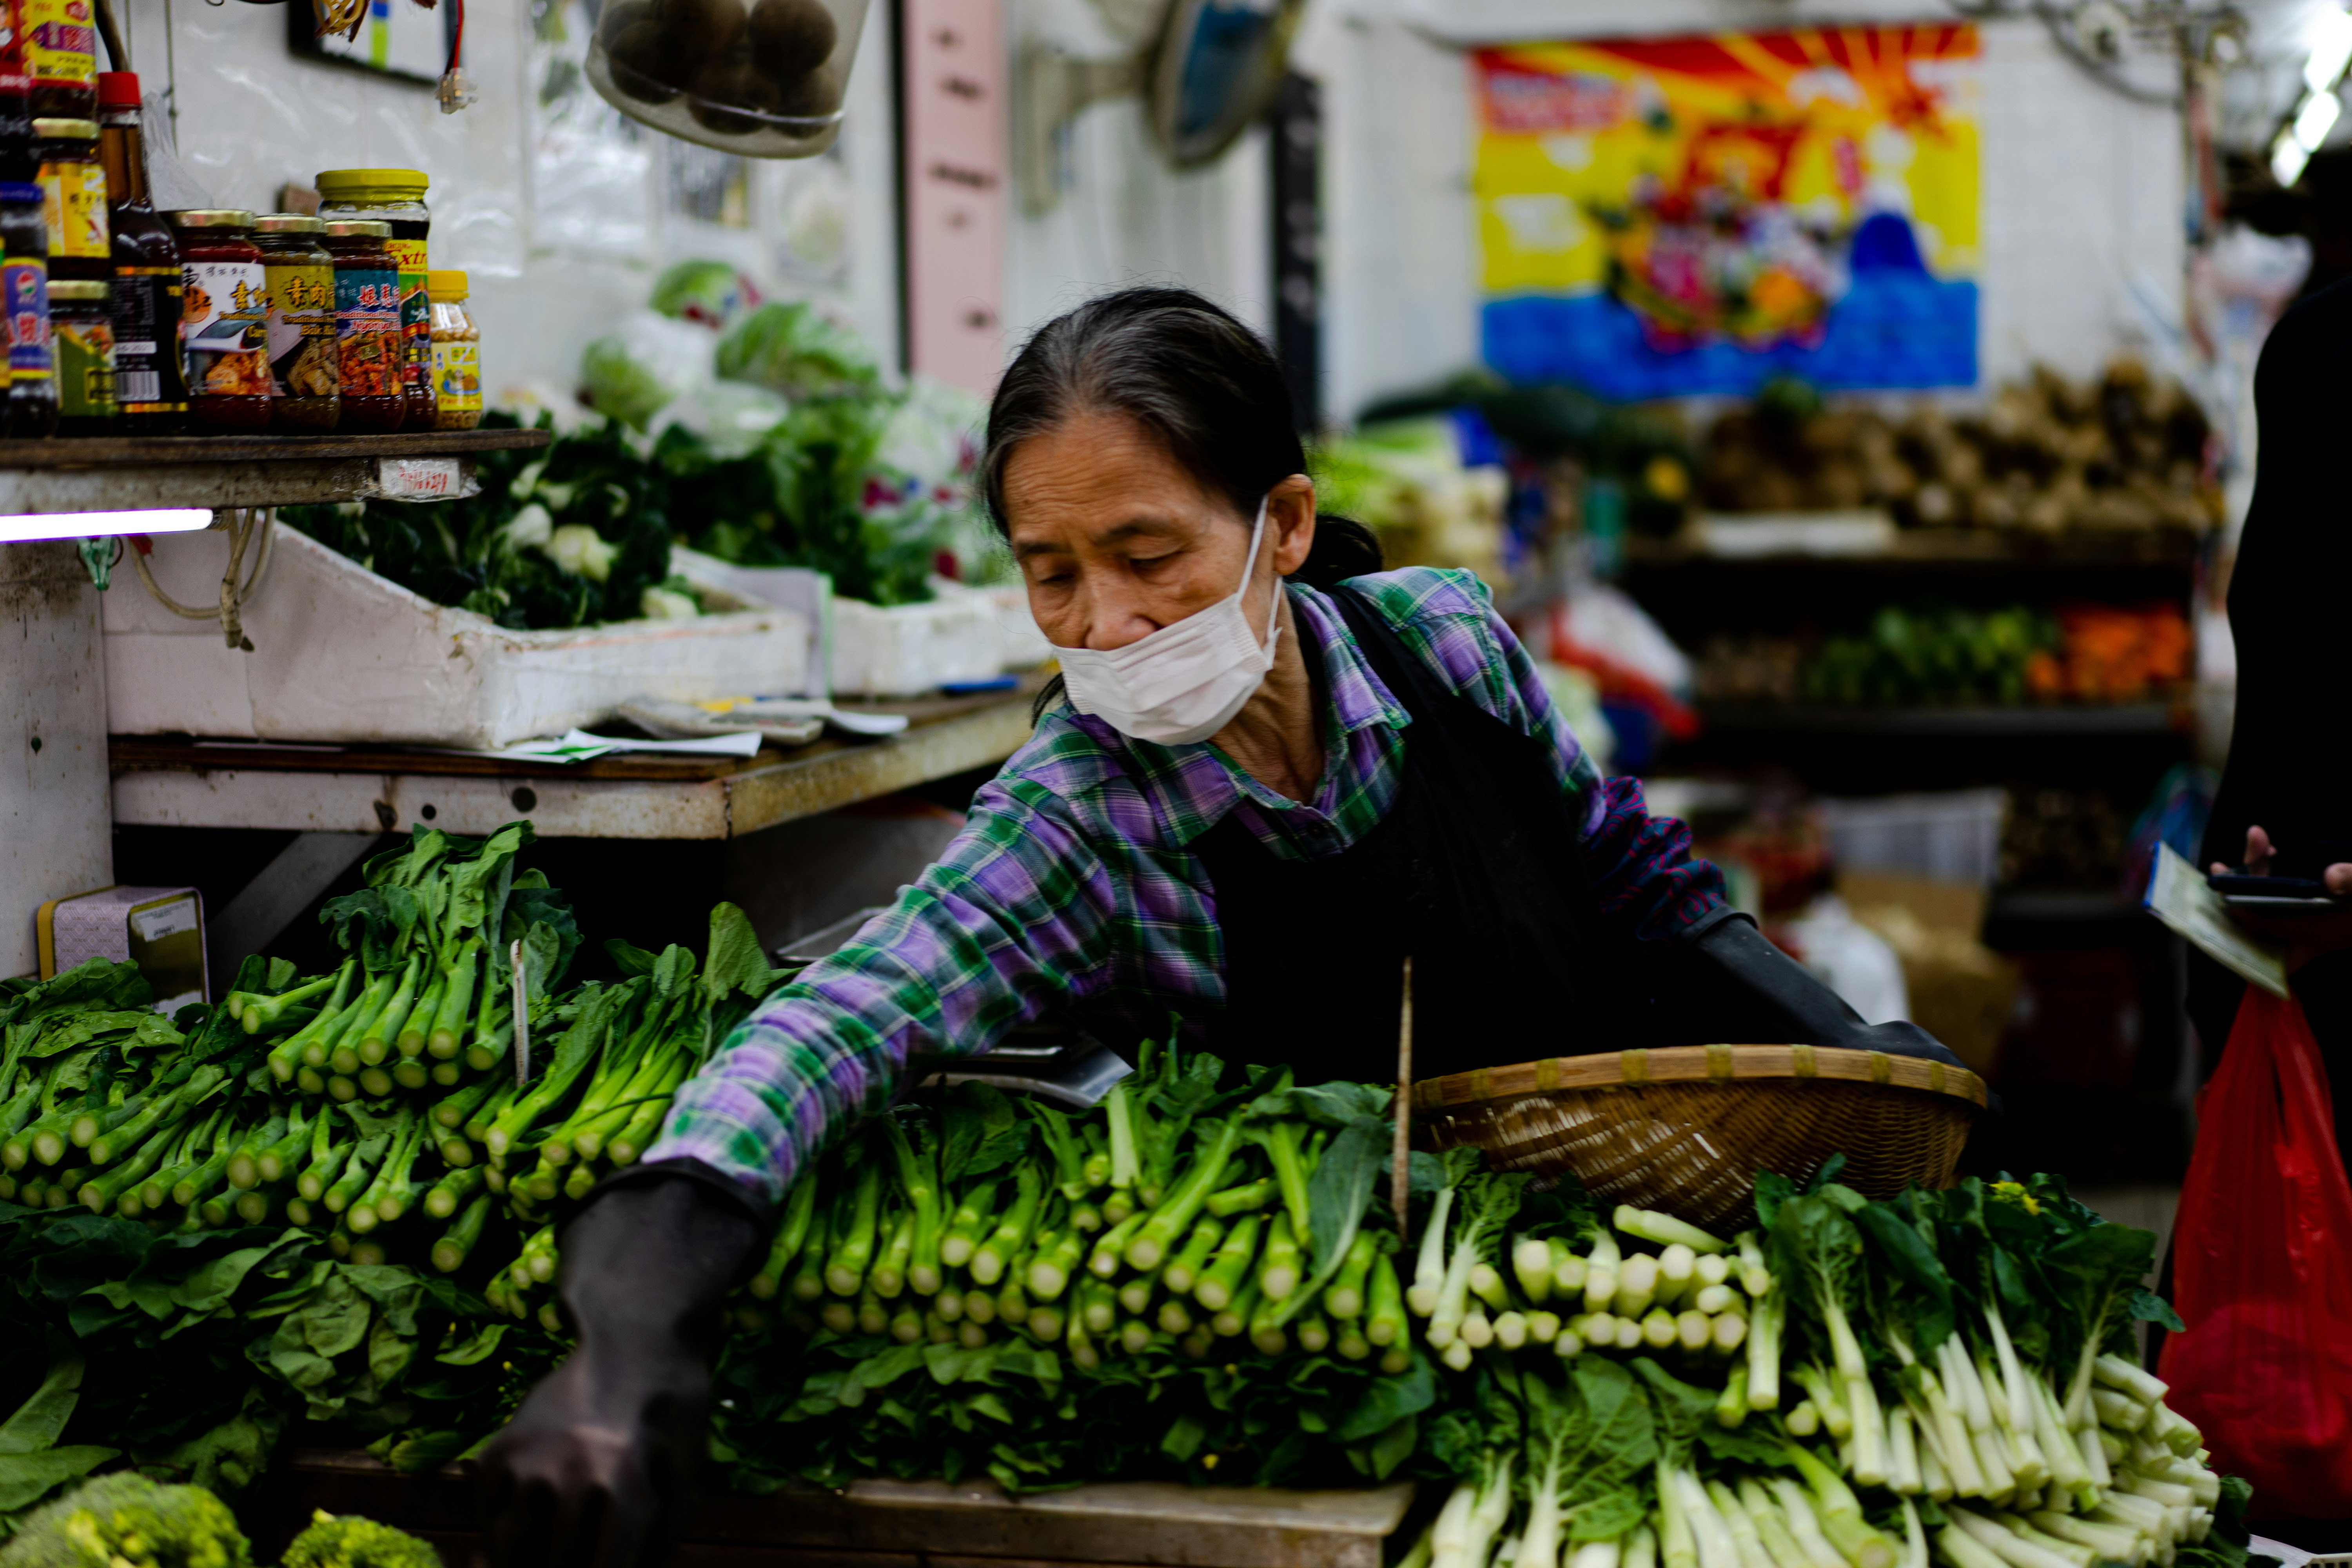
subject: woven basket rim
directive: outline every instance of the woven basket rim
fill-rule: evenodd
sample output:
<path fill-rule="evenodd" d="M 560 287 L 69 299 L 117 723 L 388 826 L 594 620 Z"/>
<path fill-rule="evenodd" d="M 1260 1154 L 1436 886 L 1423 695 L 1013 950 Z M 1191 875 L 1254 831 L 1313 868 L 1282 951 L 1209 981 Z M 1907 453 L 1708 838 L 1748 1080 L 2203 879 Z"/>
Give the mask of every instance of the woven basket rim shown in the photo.
<path fill-rule="evenodd" d="M 1948 1096 L 1982 1110 L 1990 1101 L 1983 1079 L 1965 1068 L 1915 1058 L 1806 1045 L 1721 1045 L 1643 1048 L 1559 1058 L 1476 1069 L 1413 1083 L 1411 1100 L 1415 1110 L 1438 1111 L 1460 1106 L 1555 1092 L 1671 1083 L 1764 1083 L 1822 1079 Z"/>

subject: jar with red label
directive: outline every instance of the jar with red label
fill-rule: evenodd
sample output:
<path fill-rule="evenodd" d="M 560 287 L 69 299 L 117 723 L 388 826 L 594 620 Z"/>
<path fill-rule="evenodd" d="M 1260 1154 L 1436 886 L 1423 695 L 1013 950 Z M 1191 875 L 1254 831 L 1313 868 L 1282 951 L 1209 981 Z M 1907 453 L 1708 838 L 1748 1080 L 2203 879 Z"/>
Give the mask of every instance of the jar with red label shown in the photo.
<path fill-rule="evenodd" d="M 386 245 L 393 233 L 390 222 L 373 219 L 337 219 L 323 223 L 322 244 L 333 258 L 341 394 L 339 430 L 349 432 L 389 433 L 402 428 L 406 408 L 405 356 L 402 323 L 402 292 L 397 263 Z"/>
<path fill-rule="evenodd" d="M 253 240 L 254 215 L 239 209 L 191 209 L 168 213 L 182 258 L 183 289 L 180 338 L 189 395 L 189 424 L 195 433 L 256 432 L 269 424 L 273 387 L 267 344 L 268 287 L 264 255 Z"/>

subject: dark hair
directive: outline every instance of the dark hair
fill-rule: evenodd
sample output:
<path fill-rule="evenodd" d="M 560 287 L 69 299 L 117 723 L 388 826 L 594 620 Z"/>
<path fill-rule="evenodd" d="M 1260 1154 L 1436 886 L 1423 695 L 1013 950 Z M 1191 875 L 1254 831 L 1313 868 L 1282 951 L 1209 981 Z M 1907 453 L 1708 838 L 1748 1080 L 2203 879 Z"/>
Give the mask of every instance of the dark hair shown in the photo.
<path fill-rule="evenodd" d="M 1122 413 L 1145 427 L 1181 467 L 1248 519 L 1271 487 L 1308 467 L 1285 379 L 1276 358 L 1257 334 L 1222 308 L 1190 289 L 1138 286 L 1100 296 L 1051 321 L 1031 338 L 1000 382 L 992 400 L 980 472 L 990 515 L 1000 531 L 1010 532 L 1003 492 L 1003 469 L 1014 447 L 1083 414 Z M 1371 530 L 1350 520 L 1318 514 L 1315 542 L 1294 578 L 1327 591 L 1346 578 L 1381 570 L 1381 550 Z"/>

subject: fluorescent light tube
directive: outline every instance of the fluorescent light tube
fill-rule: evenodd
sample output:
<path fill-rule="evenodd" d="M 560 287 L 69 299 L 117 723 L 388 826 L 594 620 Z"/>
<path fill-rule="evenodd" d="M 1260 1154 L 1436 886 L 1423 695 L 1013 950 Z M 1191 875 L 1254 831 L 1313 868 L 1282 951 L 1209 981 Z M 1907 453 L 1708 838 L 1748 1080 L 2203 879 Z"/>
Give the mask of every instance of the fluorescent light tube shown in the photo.
<path fill-rule="evenodd" d="M 2340 101 L 2333 91 L 2311 93 L 2300 108 L 2293 123 L 2292 132 L 2294 141 L 2307 153 L 2317 152 L 2341 112 Z"/>
<path fill-rule="evenodd" d="M 2306 86 L 2315 92 L 2331 91 L 2352 59 L 2352 16 L 2338 8 L 2323 12 L 2304 71 Z"/>
<path fill-rule="evenodd" d="M 197 531 L 210 527 L 215 514 L 211 509 L 173 509 L 12 515 L 0 515 L 0 543 L 139 533 L 160 533 Z"/>
<path fill-rule="evenodd" d="M 2310 153 L 2295 141 L 2292 130 L 2281 132 L 2274 142 L 2271 159 L 2271 170 L 2277 184 L 2283 188 L 2291 188 L 2295 184 L 2308 162 Z"/>

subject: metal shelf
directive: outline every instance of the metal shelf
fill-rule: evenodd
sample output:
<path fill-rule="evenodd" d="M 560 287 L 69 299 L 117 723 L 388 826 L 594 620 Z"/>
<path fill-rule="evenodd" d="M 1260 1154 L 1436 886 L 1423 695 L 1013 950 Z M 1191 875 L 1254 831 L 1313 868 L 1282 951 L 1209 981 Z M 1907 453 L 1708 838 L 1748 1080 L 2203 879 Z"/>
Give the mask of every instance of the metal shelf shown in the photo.
<path fill-rule="evenodd" d="M 1031 733 L 1030 702 L 1043 678 L 1032 677 L 1013 693 L 877 704 L 872 710 L 909 714 L 907 731 L 872 741 L 824 740 L 790 751 L 721 761 L 644 755 L 610 758 L 566 768 L 383 748 L 287 747 L 117 736 L 109 742 L 114 821 L 126 826 L 378 833 L 422 821 L 457 834 L 486 835 L 517 816 L 529 816 L 541 837 L 723 841 L 1002 762 Z"/>
<path fill-rule="evenodd" d="M 549 432 L 532 429 L 491 429 L 366 436 L 224 436 L 0 441 L 0 513 L 41 513 L 169 508 L 236 508 L 329 503 L 416 491 L 417 459 L 453 459 L 456 468 L 438 470 L 449 495 L 468 494 L 475 456 L 485 451 L 541 448 L 552 439 Z"/>
<path fill-rule="evenodd" d="M 1707 732 L 1730 735 L 1829 735 L 1895 738 L 2044 739 L 2157 737 L 2186 731 L 2189 721 L 2184 711 L 2168 704 L 2151 702 L 2104 706 L 1992 707 L 1921 707 L 1893 710 L 1788 707 L 1706 707 L 1700 710 Z"/>
<path fill-rule="evenodd" d="M 1633 572 L 1770 572 L 1801 569 L 1841 574 L 1907 573 L 1922 570 L 2034 571 L 2072 572 L 2125 570 L 2191 574 L 2203 547 L 2203 537 L 2177 529 L 2134 531 L 2078 530 L 2051 534 L 1979 529 L 1950 528 L 1897 531 L 1883 549 L 1847 552 L 1777 552 L 1749 555 L 1720 554 L 1696 549 L 1680 540 L 1630 537 L 1625 541 L 1625 562 Z"/>

